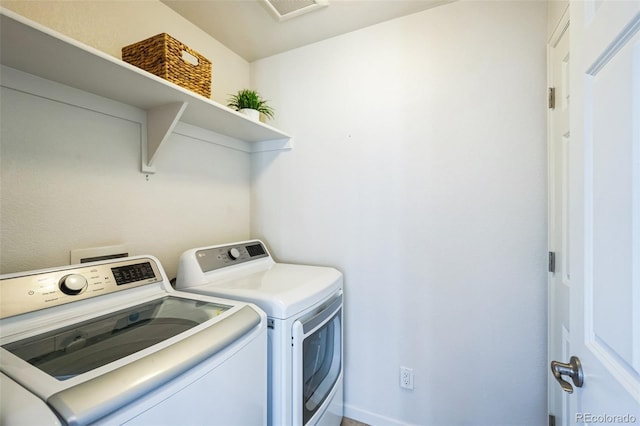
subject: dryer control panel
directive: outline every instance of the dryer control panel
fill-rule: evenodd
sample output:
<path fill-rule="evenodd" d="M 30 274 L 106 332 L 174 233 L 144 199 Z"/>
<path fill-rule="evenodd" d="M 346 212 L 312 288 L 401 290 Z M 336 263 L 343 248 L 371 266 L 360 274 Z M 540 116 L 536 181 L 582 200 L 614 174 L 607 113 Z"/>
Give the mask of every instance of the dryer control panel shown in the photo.
<path fill-rule="evenodd" d="M 145 257 L 107 262 L 103 262 L 65 267 L 54 270 L 47 270 L 28 272 L 6 276 L 0 276 L 0 318 L 4 318 L 89 298 L 144 285 L 161 282 L 163 278 L 158 266 L 154 259 Z"/>
<path fill-rule="evenodd" d="M 196 256 L 198 263 L 203 272 L 209 272 L 213 270 L 270 256 L 263 244 L 259 241 L 253 241 L 245 243 L 228 245 L 226 246 L 220 246 L 198 250 Z"/>

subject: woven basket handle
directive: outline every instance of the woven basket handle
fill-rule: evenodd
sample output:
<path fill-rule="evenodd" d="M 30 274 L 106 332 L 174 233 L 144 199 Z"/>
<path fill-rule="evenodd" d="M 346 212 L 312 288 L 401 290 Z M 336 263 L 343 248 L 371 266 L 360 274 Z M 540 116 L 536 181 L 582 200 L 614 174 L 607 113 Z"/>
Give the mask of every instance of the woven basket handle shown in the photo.
<path fill-rule="evenodd" d="M 199 66 L 199 61 L 198 57 L 194 55 L 186 49 L 182 49 L 181 54 L 181 59 L 188 64 L 195 66 Z"/>

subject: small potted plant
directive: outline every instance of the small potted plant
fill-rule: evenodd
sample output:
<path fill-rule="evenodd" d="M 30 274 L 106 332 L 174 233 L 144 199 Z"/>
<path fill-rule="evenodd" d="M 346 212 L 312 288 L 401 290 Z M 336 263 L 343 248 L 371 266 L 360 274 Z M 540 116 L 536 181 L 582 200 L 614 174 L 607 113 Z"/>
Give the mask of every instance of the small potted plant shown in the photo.
<path fill-rule="evenodd" d="M 235 95 L 229 98 L 227 106 L 247 115 L 255 121 L 259 121 L 260 113 L 264 114 L 268 118 L 273 118 L 273 110 L 261 96 L 256 91 L 248 89 L 242 89 Z"/>

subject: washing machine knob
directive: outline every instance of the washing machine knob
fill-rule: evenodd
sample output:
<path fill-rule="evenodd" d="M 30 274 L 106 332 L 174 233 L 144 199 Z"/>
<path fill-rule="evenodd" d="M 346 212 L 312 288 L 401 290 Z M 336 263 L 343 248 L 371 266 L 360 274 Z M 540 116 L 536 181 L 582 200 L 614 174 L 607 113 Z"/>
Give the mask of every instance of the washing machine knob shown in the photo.
<path fill-rule="evenodd" d="M 240 258 L 240 251 L 236 248 L 232 248 L 228 251 L 228 255 L 232 260 L 236 260 L 239 256 Z"/>
<path fill-rule="evenodd" d="M 85 277 L 81 275 L 77 274 L 71 274 L 67 275 L 60 279 L 59 284 L 60 290 L 66 294 L 70 295 L 74 295 L 78 294 L 84 290 L 87 286 L 87 281 Z"/>

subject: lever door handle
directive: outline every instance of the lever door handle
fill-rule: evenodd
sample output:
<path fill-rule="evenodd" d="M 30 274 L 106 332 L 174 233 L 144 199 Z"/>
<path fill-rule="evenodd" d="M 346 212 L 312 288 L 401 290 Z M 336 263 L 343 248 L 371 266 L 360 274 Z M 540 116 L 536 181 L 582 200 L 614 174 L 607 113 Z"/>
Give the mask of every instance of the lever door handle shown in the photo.
<path fill-rule="evenodd" d="M 584 377 L 581 363 L 578 357 L 572 356 L 569 363 L 563 363 L 556 361 L 551 362 L 550 366 L 552 373 L 561 386 L 564 391 L 569 393 L 573 393 L 573 388 L 570 383 L 562 378 L 563 375 L 568 376 L 572 379 L 573 384 L 577 387 L 582 387 L 584 382 Z"/>

